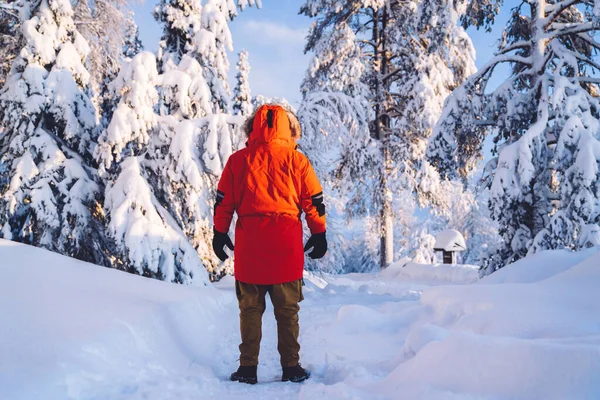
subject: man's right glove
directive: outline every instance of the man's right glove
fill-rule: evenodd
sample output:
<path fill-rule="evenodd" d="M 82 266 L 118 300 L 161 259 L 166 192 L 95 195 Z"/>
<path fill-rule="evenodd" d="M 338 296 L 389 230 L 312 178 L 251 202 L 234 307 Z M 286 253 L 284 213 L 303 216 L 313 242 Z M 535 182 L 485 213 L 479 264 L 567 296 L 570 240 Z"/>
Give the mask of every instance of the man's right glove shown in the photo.
<path fill-rule="evenodd" d="M 305 253 L 308 249 L 314 248 L 308 255 L 311 259 L 320 259 L 326 254 L 327 250 L 327 246 L 326 231 L 321 233 L 311 235 L 304 248 Z"/>
<path fill-rule="evenodd" d="M 225 253 L 224 248 L 226 245 L 230 250 L 234 250 L 234 246 L 228 234 L 219 232 L 214 229 L 214 234 L 212 244 L 215 255 L 222 261 L 224 261 L 230 257 Z"/>

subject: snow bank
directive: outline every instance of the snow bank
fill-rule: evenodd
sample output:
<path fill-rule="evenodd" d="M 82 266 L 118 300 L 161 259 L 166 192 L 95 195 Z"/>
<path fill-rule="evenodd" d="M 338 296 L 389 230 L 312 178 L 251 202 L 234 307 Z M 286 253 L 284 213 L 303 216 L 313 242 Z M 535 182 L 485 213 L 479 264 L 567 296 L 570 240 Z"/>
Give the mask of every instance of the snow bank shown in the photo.
<path fill-rule="evenodd" d="M 428 310 L 430 317 L 410 331 L 405 344 L 401 361 L 386 379 L 380 390 L 387 394 L 402 392 L 403 388 L 408 388 L 407 399 L 453 398 L 460 393 L 460 398 L 524 399 L 600 399 L 600 297 L 597 293 L 600 282 L 600 249 L 596 248 L 581 253 L 547 252 L 508 267 L 497 278 L 493 275 L 475 285 L 436 287 L 424 291 L 420 303 Z"/>
<path fill-rule="evenodd" d="M 220 336 L 215 332 L 218 320 L 225 304 L 224 299 L 214 287 L 189 287 L 167 283 L 88 264 L 37 248 L 0 240 L 0 295 L 0 400 L 121 398 L 140 387 L 136 398 L 165 385 L 185 385 L 185 381 L 173 372 L 183 364 L 192 374 L 205 377 L 207 384 L 217 379 L 207 366 L 215 365 L 215 344 Z M 173 390 L 173 398 L 177 398 L 177 390 Z"/>
<path fill-rule="evenodd" d="M 479 274 L 479 266 L 456 264 L 423 264 L 407 260 L 400 260 L 387 268 L 381 272 L 381 277 L 388 280 L 407 281 L 432 285 L 447 284 L 468 284 L 477 281 Z"/>
<path fill-rule="evenodd" d="M 522 259 L 499 270 L 483 278 L 480 282 L 486 284 L 513 283 L 531 283 L 540 281 L 569 269 L 574 265 L 588 258 L 599 251 L 596 247 L 578 252 L 574 252 L 567 250 L 563 250 L 543 251 Z"/>

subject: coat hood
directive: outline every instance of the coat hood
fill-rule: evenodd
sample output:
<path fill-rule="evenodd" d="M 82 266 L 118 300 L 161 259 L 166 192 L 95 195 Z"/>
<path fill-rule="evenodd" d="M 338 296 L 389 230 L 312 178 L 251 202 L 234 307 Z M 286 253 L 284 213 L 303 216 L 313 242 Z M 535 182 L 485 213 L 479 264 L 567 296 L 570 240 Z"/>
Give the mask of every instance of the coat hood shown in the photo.
<path fill-rule="evenodd" d="M 290 147 L 295 148 L 296 144 L 292 137 L 289 118 L 286 111 L 283 107 L 276 105 L 262 105 L 255 114 L 252 130 L 248 140 L 248 145 L 270 143 L 278 143 Z"/>

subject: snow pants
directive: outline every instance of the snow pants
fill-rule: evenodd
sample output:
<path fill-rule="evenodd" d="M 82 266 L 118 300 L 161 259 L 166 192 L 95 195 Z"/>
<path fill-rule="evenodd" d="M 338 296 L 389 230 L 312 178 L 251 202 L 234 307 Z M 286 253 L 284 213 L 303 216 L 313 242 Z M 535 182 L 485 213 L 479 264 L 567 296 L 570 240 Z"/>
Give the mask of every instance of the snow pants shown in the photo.
<path fill-rule="evenodd" d="M 281 367 L 290 367 L 298 364 L 300 346 L 298 342 L 299 330 L 299 302 L 303 300 L 302 287 L 302 279 L 281 284 L 263 285 L 249 284 L 237 281 L 235 285 L 240 311 L 240 320 L 241 342 L 239 347 L 240 353 L 240 366 L 257 366 L 262 334 L 262 316 L 266 307 L 265 298 L 268 293 L 274 308 L 274 312 L 277 323 L 278 337 L 278 350 L 280 354 Z"/>

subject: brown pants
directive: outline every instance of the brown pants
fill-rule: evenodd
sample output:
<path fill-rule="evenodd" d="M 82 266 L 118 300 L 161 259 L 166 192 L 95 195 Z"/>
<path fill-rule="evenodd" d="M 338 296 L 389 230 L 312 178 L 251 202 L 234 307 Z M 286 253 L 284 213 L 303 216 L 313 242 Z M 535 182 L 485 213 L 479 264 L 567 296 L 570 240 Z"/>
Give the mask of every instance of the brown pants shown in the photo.
<path fill-rule="evenodd" d="M 278 348 L 282 368 L 298 365 L 300 346 L 298 342 L 299 329 L 298 314 L 300 308 L 298 303 L 303 300 L 302 289 L 302 279 L 295 281 L 281 284 L 269 285 L 262 285 L 248 284 L 236 281 L 236 294 L 238 299 L 240 311 L 240 329 L 242 342 L 239 347 L 240 353 L 240 366 L 257 366 L 262 334 L 262 316 L 266 308 L 265 297 L 268 292 L 272 302 L 278 329 Z"/>

